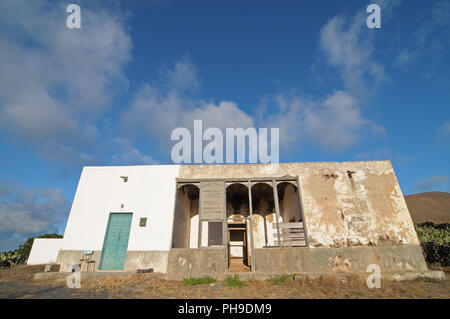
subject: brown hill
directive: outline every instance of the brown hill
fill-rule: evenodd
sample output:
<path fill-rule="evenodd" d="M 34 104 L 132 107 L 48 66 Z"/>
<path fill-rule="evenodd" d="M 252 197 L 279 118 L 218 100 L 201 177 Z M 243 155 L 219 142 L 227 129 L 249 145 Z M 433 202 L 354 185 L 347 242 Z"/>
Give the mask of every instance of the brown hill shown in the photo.
<path fill-rule="evenodd" d="M 424 192 L 426 193 L 421 193 L 409 195 L 405 196 L 406 203 L 414 223 L 422 223 L 427 221 L 437 223 L 450 223 L 450 193 L 442 192 Z"/>

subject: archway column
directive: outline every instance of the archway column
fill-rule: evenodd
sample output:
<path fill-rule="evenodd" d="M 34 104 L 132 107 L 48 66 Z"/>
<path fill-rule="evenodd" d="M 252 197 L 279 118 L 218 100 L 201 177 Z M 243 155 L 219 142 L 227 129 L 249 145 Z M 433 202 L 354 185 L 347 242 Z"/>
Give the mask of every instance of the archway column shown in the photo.
<path fill-rule="evenodd" d="M 250 237 L 249 235 L 250 241 L 250 247 L 251 263 L 251 267 L 253 273 L 255 270 L 255 263 L 254 252 L 253 233 L 253 217 L 252 204 L 251 185 L 251 181 L 248 181 L 248 186 L 249 206 L 249 231 Z"/>
<path fill-rule="evenodd" d="M 280 215 L 279 209 L 278 194 L 278 188 L 275 180 L 273 180 L 272 183 L 273 192 L 274 196 L 274 200 L 276 215 L 276 225 L 277 231 L 278 247 L 281 247 L 281 238 L 279 221 Z"/>

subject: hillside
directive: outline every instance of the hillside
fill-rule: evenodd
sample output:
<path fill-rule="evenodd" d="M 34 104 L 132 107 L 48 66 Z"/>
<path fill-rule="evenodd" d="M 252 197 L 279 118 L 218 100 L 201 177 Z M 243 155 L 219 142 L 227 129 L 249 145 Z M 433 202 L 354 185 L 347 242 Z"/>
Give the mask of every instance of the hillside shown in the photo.
<path fill-rule="evenodd" d="M 428 192 L 424 193 L 420 193 L 405 196 L 406 203 L 414 223 L 422 223 L 428 221 L 436 223 L 450 223 L 450 193 L 442 192 Z"/>

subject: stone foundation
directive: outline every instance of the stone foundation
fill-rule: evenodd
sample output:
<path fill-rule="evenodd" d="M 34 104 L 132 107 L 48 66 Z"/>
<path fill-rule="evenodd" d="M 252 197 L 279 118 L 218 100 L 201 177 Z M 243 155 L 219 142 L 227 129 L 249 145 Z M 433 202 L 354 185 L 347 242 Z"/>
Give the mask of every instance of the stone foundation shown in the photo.
<path fill-rule="evenodd" d="M 366 273 L 367 267 L 372 264 L 378 265 L 383 273 L 425 272 L 428 270 L 420 246 L 410 245 L 387 245 L 383 246 L 367 246 L 336 248 L 269 248 L 255 249 L 255 259 L 256 273 L 284 274 L 307 273 L 332 273 L 337 272 Z M 153 268 L 154 272 L 165 273 L 181 278 L 208 275 L 216 277 L 228 272 L 225 265 L 225 256 L 223 248 L 219 247 L 196 249 L 172 249 L 168 251 L 128 251 L 125 264 L 124 271 L 135 271 L 139 269 Z M 82 251 L 71 251 L 63 250 L 59 252 L 57 263 L 61 265 L 60 271 L 65 272 L 70 264 L 78 264 L 81 257 Z M 93 258 L 96 262 L 94 267 L 98 270 L 102 251 L 95 251 Z"/>
<path fill-rule="evenodd" d="M 167 271 L 168 251 L 128 251 L 124 267 L 124 271 L 135 271 L 138 269 L 144 269 L 153 268 L 154 272 L 166 273 Z M 57 259 L 57 264 L 61 264 L 60 271 L 63 272 L 67 271 L 67 267 L 73 264 L 79 264 L 83 250 L 60 250 Z M 101 251 L 95 251 L 91 260 L 95 260 L 95 270 L 99 270 L 101 258 Z M 85 272 L 84 262 L 81 270 Z"/>
<path fill-rule="evenodd" d="M 255 249 L 255 258 L 256 272 L 277 273 L 283 274 L 304 273 L 350 272 L 353 273 L 365 273 L 368 265 L 373 264 L 379 265 L 382 272 L 405 272 L 410 271 L 421 272 L 428 271 L 420 246 L 404 246 L 366 246 L 339 248 L 277 248 Z"/>

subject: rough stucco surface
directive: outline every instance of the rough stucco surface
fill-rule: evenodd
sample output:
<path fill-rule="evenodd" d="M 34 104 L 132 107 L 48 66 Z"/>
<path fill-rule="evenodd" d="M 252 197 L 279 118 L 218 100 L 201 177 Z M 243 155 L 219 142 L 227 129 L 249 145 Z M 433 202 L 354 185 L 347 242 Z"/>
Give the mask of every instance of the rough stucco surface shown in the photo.
<path fill-rule="evenodd" d="M 395 273 L 412 271 L 421 272 L 427 271 L 427 267 L 419 246 L 403 245 L 384 245 L 368 247 L 369 246 L 338 248 L 283 248 L 255 249 L 255 259 L 256 269 L 258 272 L 275 273 L 325 273 L 329 272 L 334 273 L 338 272 L 361 273 L 366 273 L 368 266 L 372 264 L 379 265 L 383 273 Z"/>
<path fill-rule="evenodd" d="M 167 272 L 168 251 L 127 251 L 127 254 L 124 267 L 124 271 L 134 271 L 138 269 L 144 269 L 153 268 L 155 272 L 160 272 L 164 273 Z M 57 263 L 61 265 L 59 270 L 62 272 L 66 272 L 69 266 L 80 263 L 80 259 L 82 255 L 83 251 L 77 250 L 60 250 L 57 259 Z M 99 270 L 102 252 L 103 251 L 95 251 L 91 260 L 95 260 L 95 270 Z M 81 270 L 83 271 L 87 270 L 84 263 Z"/>
<path fill-rule="evenodd" d="M 307 230 L 310 243 L 310 247 L 335 247 L 372 246 L 386 244 L 409 245 L 420 245 L 412 221 L 396 177 L 390 161 L 371 161 L 367 162 L 341 162 L 289 163 L 275 164 L 203 165 L 184 165 L 180 167 L 179 177 L 184 179 L 217 178 L 231 178 L 299 177 L 302 202 Z"/>
<path fill-rule="evenodd" d="M 72 265 L 76 264 L 80 264 L 80 259 L 82 256 L 83 251 L 81 250 L 60 250 L 58 254 L 57 260 L 57 264 L 60 264 L 60 272 L 66 272 L 68 268 Z M 101 256 L 101 251 L 96 250 L 93 255 L 91 259 L 95 261 L 95 270 L 98 270 Z M 85 269 L 84 263 L 81 270 L 84 271 Z"/>
<path fill-rule="evenodd" d="M 176 274 L 181 278 L 185 278 L 193 276 L 208 275 L 217 275 L 225 272 L 225 256 L 223 248 L 202 248 L 198 249 L 171 249 L 169 253 L 168 262 L 168 267 L 167 272 L 170 274 Z"/>

